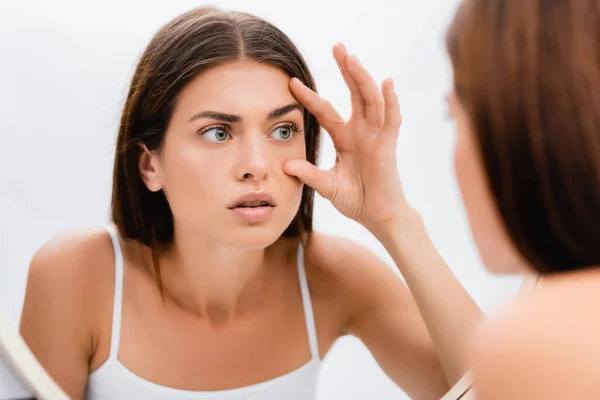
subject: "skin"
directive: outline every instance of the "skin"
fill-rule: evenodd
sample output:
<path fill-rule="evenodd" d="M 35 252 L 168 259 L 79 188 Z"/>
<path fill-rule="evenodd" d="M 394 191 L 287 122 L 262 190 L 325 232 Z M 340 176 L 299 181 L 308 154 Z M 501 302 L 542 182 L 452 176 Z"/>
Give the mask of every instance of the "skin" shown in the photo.
<path fill-rule="evenodd" d="M 446 268 L 427 237 L 420 217 L 405 202 L 399 207 L 388 202 L 402 193 L 399 184 L 386 185 L 398 177 L 386 167 L 393 154 L 372 137 L 395 143 L 401 119 L 396 97 L 388 81 L 381 92 L 363 67 L 340 46 L 333 52 L 351 91 L 354 110 L 351 120 L 342 122 L 318 96 L 274 67 L 248 62 L 225 63 L 201 74 L 183 91 L 166 134 L 165 146 L 158 152 L 145 151 L 140 158 L 140 173 L 149 190 L 164 190 L 173 210 L 176 228 L 174 244 L 160 251 L 166 300 L 162 302 L 154 277 L 149 249 L 139 243 L 121 239 L 124 255 L 124 290 L 119 361 L 138 376 L 165 386 L 196 391 L 228 389 L 258 383 L 290 372 L 311 360 L 295 263 L 297 240 L 279 238 L 299 207 L 302 182 L 310 181 L 346 215 L 354 218 L 378 234 L 413 290 L 414 298 L 393 270 L 361 245 L 339 238 L 312 233 L 306 251 L 306 266 L 322 358 L 338 337 L 352 333 L 364 342 L 388 375 L 414 399 L 437 399 L 466 371 L 466 364 L 453 355 L 463 347 L 459 339 L 478 316 L 480 312 Z M 20 330 L 25 340 L 50 374 L 73 399 L 83 398 L 88 375 L 102 366 L 109 356 L 114 285 L 114 257 L 110 238 L 103 229 L 93 228 L 56 236 L 37 252 L 31 263 Z M 339 160 L 335 170 L 318 183 L 306 176 L 316 173 L 305 160 L 303 136 L 300 132 L 283 141 L 280 127 L 293 122 L 302 131 L 302 113 L 295 108 L 273 120 L 267 117 L 275 109 L 295 103 L 310 109 L 334 138 Z M 259 224 L 242 223 L 226 206 L 240 195 L 253 190 L 266 190 L 277 204 L 269 220 Z M 224 124 L 214 118 L 189 119 L 206 110 L 240 115 L 242 122 Z M 461 313 L 449 313 L 434 300 L 443 284 L 449 302 L 462 302 Z M 227 125 L 229 136 L 210 132 L 217 125 Z M 223 143 L 214 142 L 216 137 L 227 137 Z M 427 262 L 433 266 L 427 272 L 422 266 Z M 362 182 L 372 185 L 367 193 Z"/>
<path fill-rule="evenodd" d="M 145 152 L 140 160 L 140 170 L 147 187 L 153 191 L 164 190 L 174 215 L 175 227 L 175 244 L 164 253 L 165 279 L 175 281 L 182 274 L 187 282 L 173 282 L 173 296 L 182 300 L 185 306 L 194 309 L 200 314 L 206 314 L 209 306 L 226 314 L 233 310 L 245 285 L 261 272 L 264 261 L 264 249 L 276 241 L 292 220 L 300 204 L 302 185 L 282 171 L 281 165 L 289 158 L 305 158 L 302 109 L 287 88 L 288 75 L 274 67 L 247 62 L 238 62 L 219 66 L 203 73 L 183 90 L 167 131 L 164 145 L 158 153 Z M 272 197 L 275 204 L 272 216 L 265 223 L 251 224 L 244 221 L 228 208 L 237 198 L 251 191 L 263 191 Z M 223 120 L 217 115 L 201 116 L 213 112 L 237 115 L 241 121 L 232 123 Z M 268 118 L 269 113 L 294 105 L 278 118 Z"/>

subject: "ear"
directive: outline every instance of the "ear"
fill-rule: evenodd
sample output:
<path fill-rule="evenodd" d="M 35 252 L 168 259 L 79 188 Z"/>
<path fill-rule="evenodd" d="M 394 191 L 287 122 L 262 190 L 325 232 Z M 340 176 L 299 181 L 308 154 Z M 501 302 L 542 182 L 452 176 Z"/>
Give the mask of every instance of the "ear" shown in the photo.
<path fill-rule="evenodd" d="M 153 192 L 157 192 L 163 188 L 160 171 L 159 157 L 156 153 L 149 150 L 148 149 L 145 144 L 139 144 L 140 150 L 141 150 L 138 161 L 138 165 L 140 176 L 148 189 Z"/>

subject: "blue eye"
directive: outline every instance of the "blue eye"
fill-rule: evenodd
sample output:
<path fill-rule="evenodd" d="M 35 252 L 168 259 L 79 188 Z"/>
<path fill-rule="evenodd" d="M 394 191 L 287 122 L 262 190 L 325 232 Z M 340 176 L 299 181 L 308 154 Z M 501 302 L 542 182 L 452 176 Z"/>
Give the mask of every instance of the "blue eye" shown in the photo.
<path fill-rule="evenodd" d="M 299 131 L 295 126 L 291 125 L 285 125 L 279 127 L 275 129 L 271 135 L 277 140 L 285 141 L 290 140 L 293 136 L 295 132 Z"/>
<path fill-rule="evenodd" d="M 208 140 L 214 142 L 223 142 L 229 139 L 230 137 L 229 133 L 224 128 L 220 127 L 216 127 L 205 131 L 201 133 L 202 136 Z"/>

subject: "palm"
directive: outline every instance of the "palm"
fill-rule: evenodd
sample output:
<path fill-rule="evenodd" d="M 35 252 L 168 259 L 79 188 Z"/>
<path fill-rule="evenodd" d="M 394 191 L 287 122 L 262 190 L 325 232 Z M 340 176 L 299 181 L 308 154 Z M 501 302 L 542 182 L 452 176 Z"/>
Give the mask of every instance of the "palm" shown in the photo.
<path fill-rule="evenodd" d="M 368 227 L 388 220 L 397 215 L 406 204 L 402 192 L 398 176 L 395 157 L 397 140 L 401 119 L 397 98 L 390 83 L 383 83 L 383 95 L 377 86 L 355 57 L 350 58 L 342 47 L 337 47 L 334 51 L 334 55 L 351 93 L 353 110 L 352 116 L 348 121 L 344 121 L 330 104 L 295 80 L 291 85 L 291 89 L 300 102 L 316 117 L 332 138 L 336 151 L 336 164 L 331 170 L 323 171 L 307 163 L 296 160 L 289 162 L 286 166 L 287 171 L 318 191 L 322 196 L 330 200 L 337 210 L 346 216 L 359 222 Z"/>
<path fill-rule="evenodd" d="M 329 199 L 336 208 L 336 209 L 349 218 L 357 220 L 361 217 L 364 201 L 365 193 L 363 180 L 359 172 L 360 170 L 351 156 L 338 155 L 336 163 L 333 169 L 328 172 L 332 175 L 333 185 Z"/>
<path fill-rule="evenodd" d="M 322 193 L 343 215 L 362 223 L 377 223 L 392 218 L 403 202 L 396 166 L 395 151 L 395 140 L 382 140 L 373 133 L 370 138 L 366 137 L 365 131 L 357 127 L 358 123 L 351 120 L 346 125 L 342 135 L 347 141 L 336 146 L 337 157 L 335 167 L 324 173 L 330 175 L 331 187 L 330 193 Z M 352 130 L 358 130 L 357 134 L 353 134 Z"/>

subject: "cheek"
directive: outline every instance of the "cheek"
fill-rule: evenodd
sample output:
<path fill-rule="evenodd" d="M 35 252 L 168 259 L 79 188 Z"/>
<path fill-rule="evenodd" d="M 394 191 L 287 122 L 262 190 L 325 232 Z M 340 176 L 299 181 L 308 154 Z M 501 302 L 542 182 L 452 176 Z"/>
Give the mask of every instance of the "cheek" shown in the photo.
<path fill-rule="evenodd" d="M 274 185 L 281 201 L 281 205 L 285 205 L 282 215 L 286 222 L 290 222 L 294 218 L 301 203 L 303 184 L 296 178 L 287 174 L 283 170 L 283 165 L 286 161 L 294 159 L 306 159 L 306 154 L 304 140 L 302 139 L 285 145 L 275 149 L 272 154 L 271 172 Z"/>
<path fill-rule="evenodd" d="M 456 176 L 466 210 L 469 224 L 477 247 L 483 262 L 488 270 L 495 273 L 519 273 L 529 269 L 517 251 L 505 230 L 491 193 L 486 182 L 483 167 L 473 142 L 465 133 L 459 132 L 454 156 Z"/>
<path fill-rule="evenodd" d="M 224 160 L 218 156 L 217 152 L 206 151 L 200 146 L 196 146 L 192 143 L 171 143 L 171 146 L 165 145 L 162 166 L 162 173 L 164 189 L 175 218 L 180 219 L 190 218 L 204 210 L 211 209 L 210 205 L 215 202 L 215 189 L 224 178 Z M 198 199 L 202 199 L 202 203 L 207 207 L 198 207 Z"/>
<path fill-rule="evenodd" d="M 219 164 L 223 162 L 218 156 L 217 152 L 204 151 L 198 146 L 188 145 L 190 146 L 181 146 L 172 148 L 172 151 L 167 151 L 165 155 L 165 173 L 166 183 L 179 188 L 183 189 L 202 186 L 203 182 L 209 183 L 208 181 L 215 178 L 222 169 Z"/>
<path fill-rule="evenodd" d="M 287 174 L 283 170 L 283 165 L 286 161 L 294 159 L 306 159 L 305 144 L 303 140 L 298 140 L 288 146 L 289 147 L 282 151 L 277 151 L 276 160 L 273 167 L 273 174 L 276 175 L 280 185 L 283 185 L 282 189 L 282 194 L 287 194 L 290 201 L 296 203 L 296 198 L 299 206 L 303 184 L 296 178 Z"/>

